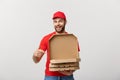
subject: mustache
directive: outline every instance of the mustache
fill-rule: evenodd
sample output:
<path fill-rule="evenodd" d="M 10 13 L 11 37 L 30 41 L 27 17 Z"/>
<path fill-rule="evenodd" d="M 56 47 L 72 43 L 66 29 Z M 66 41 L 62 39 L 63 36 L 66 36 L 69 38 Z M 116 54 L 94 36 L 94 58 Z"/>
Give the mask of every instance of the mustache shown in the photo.
<path fill-rule="evenodd" d="M 54 27 L 61 27 L 61 25 L 57 25 Z"/>

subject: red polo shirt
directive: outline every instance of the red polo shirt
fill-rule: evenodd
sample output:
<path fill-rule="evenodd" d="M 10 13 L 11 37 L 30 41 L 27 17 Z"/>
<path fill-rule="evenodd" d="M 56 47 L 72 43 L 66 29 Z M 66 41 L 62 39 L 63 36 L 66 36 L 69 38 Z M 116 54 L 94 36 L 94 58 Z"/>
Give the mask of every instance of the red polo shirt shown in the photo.
<path fill-rule="evenodd" d="M 50 57 L 49 46 L 48 48 L 49 44 L 49 39 L 55 34 L 57 33 L 55 32 L 53 32 L 43 37 L 40 43 L 39 49 L 44 50 L 42 51 L 47 51 L 47 57 L 46 64 L 45 75 L 50 76 L 66 76 L 56 71 L 50 71 L 49 68 L 50 61 Z M 78 46 L 78 50 L 81 50 L 79 48 Z M 67 33 L 67 32 L 66 31 L 66 33 Z"/>

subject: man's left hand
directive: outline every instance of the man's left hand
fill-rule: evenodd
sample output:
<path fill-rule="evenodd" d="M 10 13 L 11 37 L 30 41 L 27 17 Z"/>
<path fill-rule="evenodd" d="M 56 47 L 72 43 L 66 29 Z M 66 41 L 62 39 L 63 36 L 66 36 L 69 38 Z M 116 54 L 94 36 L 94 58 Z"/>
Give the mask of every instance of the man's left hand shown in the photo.
<path fill-rule="evenodd" d="M 65 75 L 72 75 L 75 70 L 67 70 L 65 71 L 61 71 L 59 72 Z"/>

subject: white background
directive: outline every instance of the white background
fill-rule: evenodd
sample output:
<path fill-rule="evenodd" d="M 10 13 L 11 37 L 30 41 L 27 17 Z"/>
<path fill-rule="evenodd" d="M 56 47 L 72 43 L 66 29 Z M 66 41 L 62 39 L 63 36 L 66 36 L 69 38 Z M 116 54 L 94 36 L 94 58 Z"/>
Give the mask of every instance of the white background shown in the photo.
<path fill-rule="evenodd" d="M 44 76 L 45 62 L 46 55 L 45 54 L 40 63 L 36 64 L 33 63 L 32 58 L 33 52 L 38 48 L 40 40 L 44 35 L 54 31 L 53 25 L 52 22 L 52 17 L 53 13 L 59 10 L 65 12 L 67 19 L 68 22 L 66 26 L 66 31 L 75 34 L 78 38 L 80 44 L 81 50 L 80 55 L 82 60 L 80 64 L 81 69 L 76 71 L 74 74 L 76 80 L 120 80 L 120 25 L 120 1 L 118 0 L 63 0 L 0 0 L 0 80 L 43 80 Z"/>

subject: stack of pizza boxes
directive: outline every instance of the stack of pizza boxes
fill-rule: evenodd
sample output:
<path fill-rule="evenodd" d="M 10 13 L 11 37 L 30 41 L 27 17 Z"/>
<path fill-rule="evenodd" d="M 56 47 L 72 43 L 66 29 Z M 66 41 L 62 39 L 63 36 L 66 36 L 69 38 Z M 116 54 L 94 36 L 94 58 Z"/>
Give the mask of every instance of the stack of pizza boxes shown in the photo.
<path fill-rule="evenodd" d="M 78 42 L 77 37 L 72 34 L 55 34 L 57 35 L 53 35 L 49 40 L 49 44 L 50 58 L 50 63 L 49 67 L 50 71 L 57 71 L 72 70 L 76 70 L 80 68 L 79 65 L 80 60 L 79 56 L 78 47 Z"/>

